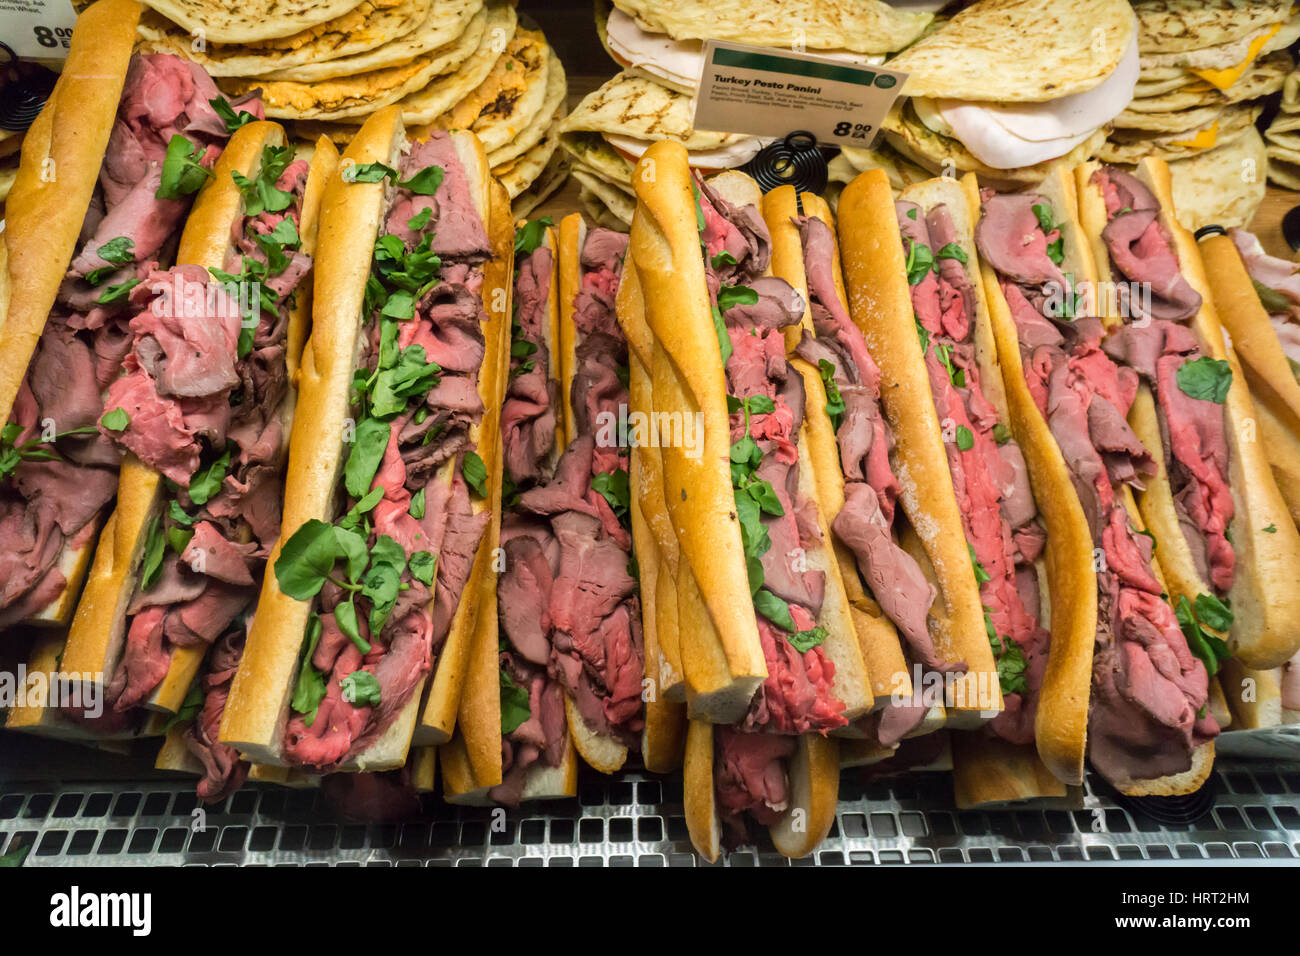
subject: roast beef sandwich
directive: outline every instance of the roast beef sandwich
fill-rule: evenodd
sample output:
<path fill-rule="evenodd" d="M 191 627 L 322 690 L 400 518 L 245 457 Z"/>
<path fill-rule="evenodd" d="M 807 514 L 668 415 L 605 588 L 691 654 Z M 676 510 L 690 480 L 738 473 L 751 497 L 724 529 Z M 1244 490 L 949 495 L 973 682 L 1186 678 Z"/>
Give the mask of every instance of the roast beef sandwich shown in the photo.
<path fill-rule="evenodd" d="M 65 672 L 102 675 L 106 730 L 142 705 L 170 713 L 180 709 L 210 648 L 220 644 L 224 656 L 232 654 L 260 585 L 266 559 L 280 531 L 284 462 L 296 399 L 294 384 L 310 312 L 309 281 L 320 197 L 338 159 L 332 144 L 320 142 L 310 162 L 296 158 L 277 123 L 247 122 L 234 134 L 193 207 L 172 270 L 152 272 L 131 295 L 143 306 L 129 324 L 130 346 L 120 375 L 109 387 L 99 426 L 104 436 L 125 452 L 114 511 L 104 527 L 62 658 Z"/>
<path fill-rule="evenodd" d="M 1268 255 L 1257 237 L 1242 229 L 1231 229 L 1226 236 L 1219 230 L 1208 228 L 1196 234 L 1202 238 L 1198 243 L 1216 310 L 1234 346 L 1253 399 L 1261 443 L 1293 520 L 1300 519 L 1300 305 L 1300 267 L 1293 261 Z"/>
<path fill-rule="evenodd" d="M 725 173 L 706 183 L 689 169 L 683 146 L 665 141 L 649 148 L 635 177 L 639 205 L 629 244 L 628 268 L 635 270 L 645 324 L 651 335 L 651 396 L 662 468 L 665 506 L 678 540 L 679 648 L 690 716 L 685 755 L 686 816 L 694 843 L 705 857 L 717 857 L 725 825 L 729 840 L 743 839 L 747 818 L 770 826 L 780 852 L 801 857 L 821 841 L 832 820 L 838 772 L 837 743 L 826 736 L 870 711 L 874 698 L 820 504 L 806 436 L 804 379 L 787 361 L 784 328 L 802 320 L 805 299 L 785 280 L 770 274 L 771 236 L 760 212 L 758 186 L 741 173 Z M 620 318 L 631 341 L 637 338 L 637 310 L 624 310 L 620 300 Z"/>
<path fill-rule="evenodd" d="M 1144 521 L 1154 537 L 1168 592 L 1180 616 L 1192 626 L 1192 648 L 1213 671 L 1231 652 L 1244 666 L 1263 669 L 1281 665 L 1296 653 L 1300 638 L 1300 540 L 1272 474 L 1256 428 L 1256 412 L 1232 340 L 1223 333 L 1195 241 L 1175 220 L 1168 170 L 1162 160 L 1146 160 L 1132 174 L 1113 167 L 1089 163 L 1075 170 L 1081 220 L 1104 286 L 1096 304 L 1108 332 L 1102 349 L 1120 365 L 1131 368 L 1140 377 L 1127 420 L 1158 466 L 1136 499 Z"/>
<path fill-rule="evenodd" d="M 313 323 L 299 373 L 299 408 L 291 435 L 281 535 L 271 554 L 252 627 L 221 718 L 218 739 L 252 762 L 323 770 L 384 770 L 403 765 L 429 684 L 423 716 L 436 743 L 448 739 L 455 721 L 478 605 L 474 598 L 489 557 L 485 539 L 500 489 L 498 446 L 484 422 L 489 409 L 498 409 L 504 383 L 503 348 L 510 265 L 509 222 L 490 207 L 490 178 L 481 146 L 471 133 L 437 133 L 417 144 L 408 141 L 395 108 L 374 114 L 350 145 L 322 197 L 313 294 Z"/>
<path fill-rule="evenodd" d="M 66 625 L 71 619 L 104 513 L 116 490 L 121 450 L 98 425 L 108 391 L 132 347 L 131 321 L 149 304 L 148 279 L 174 262 L 177 244 L 195 193 L 213 178 L 212 168 L 235 127 L 263 115 L 255 95 L 231 107 L 200 67 L 171 55 L 131 55 L 141 7 L 132 0 L 100 0 L 78 18 L 67 62 L 50 100 L 25 138 L 17 177 L 6 204 L 6 294 L 0 302 L 0 415 L 6 423 L 0 435 L 0 540 L 3 544 L 0 628 L 22 621 Z"/>
<path fill-rule="evenodd" d="M 981 712 L 950 712 L 949 726 L 969 729 L 987 720 L 977 731 L 952 734 L 955 789 L 959 806 L 1065 794 L 1064 786 L 1038 758 L 1034 732 L 1042 708 L 1053 709 L 1057 702 L 1044 689 L 1057 603 L 1049 588 L 1047 554 L 1054 533 L 1039 508 L 1043 492 L 1032 483 L 1026 451 L 1014 430 L 980 276 L 974 223 L 961 182 L 945 177 L 907 187 L 893 206 L 888 239 L 896 273 L 869 272 L 870 259 L 844 210 L 841 225 L 846 261 L 852 256 L 861 280 L 880 282 L 891 292 L 873 304 L 862 285 L 866 308 L 861 313 L 869 344 L 881 348 L 887 418 L 898 422 L 900 455 L 909 449 L 909 441 L 941 461 L 928 460 L 937 485 L 959 515 L 959 534 L 930 542 L 930 567 L 953 569 L 963 548 L 976 587 L 978 635 L 971 635 L 968 616 L 953 618 L 957 634 L 972 637 L 992 661 L 993 675 L 966 674 Z M 878 219 L 886 188 L 884 173 L 870 172 L 857 179 L 851 199 L 874 195 Z M 939 513 L 932 499 L 923 495 L 931 511 Z M 923 421 L 933 409 L 933 424 Z"/>
<path fill-rule="evenodd" d="M 1109 354 L 1106 326 L 1093 310 L 1097 268 L 1078 218 L 1074 180 L 1059 170 L 1032 192 L 1007 194 L 964 183 L 981 259 L 983 281 L 1014 433 L 1021 443 L 1048 530 L 1046 549 L 1052 635 L 1034 736 L 1041 759 L 1058 779 L 1068 784 L 1082 783 L 1085 758 L 1114 785 L 1129 793 L 1181 793 L 1196 789 L 1210 770 L 1218 724 L 1211 710 L 1207 666 L 1192 653 L 1173 607 L 1168 602 L 1159 548 L 1133 498 L 1156 478 L 1157 460 L 1127 422 L 1140 382 L 1135 371 Z M 991 760 L 986 769 L 991 775 L 1006 774 L 1010 765 Z"/>

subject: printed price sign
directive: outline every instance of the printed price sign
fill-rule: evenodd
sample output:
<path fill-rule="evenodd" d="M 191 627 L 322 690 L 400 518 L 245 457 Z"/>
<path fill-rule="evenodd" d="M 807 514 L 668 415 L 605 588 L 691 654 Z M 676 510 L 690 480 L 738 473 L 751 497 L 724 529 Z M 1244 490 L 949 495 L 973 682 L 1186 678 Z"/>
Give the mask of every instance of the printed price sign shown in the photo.
<path fill-rule="evenodd" d="M 694 118 L 695 129 L 742 133 L 765 137 L 781 137 L 794 130 L 809 130 L 822 145 L 869 147 L 908 75 L 877 66 L 854 63 L 837 58 L 710 40 L 704 45 L 704 65 Z"/>
<path fill-rule="evenodd" d="M 69 0 L 0 0 L 0 42 L 20 58 L 45 59 L 65 59 L 68 54 L 76 14 Z"/>

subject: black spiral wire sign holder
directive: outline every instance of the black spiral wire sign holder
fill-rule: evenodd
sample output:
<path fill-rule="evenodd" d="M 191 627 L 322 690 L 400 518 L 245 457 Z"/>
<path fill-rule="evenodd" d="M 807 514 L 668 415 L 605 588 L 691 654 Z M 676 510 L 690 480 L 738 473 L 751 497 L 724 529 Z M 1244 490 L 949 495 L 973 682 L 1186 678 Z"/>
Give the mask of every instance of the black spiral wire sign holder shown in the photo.
<path fill-rule="evenodd" d="M 765 147 L 740 169 L 755 179 L 764 194 L 783 185 L 793 185 L 798 192 L 823 193 L 828 183 L 828 168 L 827 161 L 813 134 L 807 131 L 795 131 Z"/>
<path fill-rule="evenodd" d="M 0 41 L 0 129 L 12 132 L 24 132 L 31 126 L 50 96 L 57 80 L 57 73 L 36 63 L 23 63 L 10 47 Z"/>

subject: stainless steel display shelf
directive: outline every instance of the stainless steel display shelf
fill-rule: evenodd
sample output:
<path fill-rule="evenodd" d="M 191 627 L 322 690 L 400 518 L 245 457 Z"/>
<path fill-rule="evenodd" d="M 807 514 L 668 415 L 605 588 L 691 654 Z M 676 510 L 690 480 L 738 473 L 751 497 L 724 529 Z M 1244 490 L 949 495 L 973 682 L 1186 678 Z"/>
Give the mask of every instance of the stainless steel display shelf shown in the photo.
<path fill-rule="evenodd" d="M 317 791 L 252 786 L 206 811 L 203 828 L 196 826 L 196 799 L 185 781 L 82 783 L 59 788 L 10 783 L 0 793 L 0 854 L 18 845 L 31 845 L 26 866 L 188 864 L 436 866 L 638 866 L 701 865 L 691 850 L 682 813 L 680 780 L 633 772 L 616 779 L 584 775 L 578 800 L 510 812 L 494 833 L 492 811 L 453 807 L 427 796 L 422 817 L 398 824 L 356 824 L 336 818 Z M 1259 861 L 1300 862 L 1300 765 L 1222 760 L 1211 782 L 1215 796 L 1213 812 L 1188 826 L 1167 825 L 1106 798 L 1090 782 L 1079 810 L 953 811 L 947 776 L 928 774 L 865 782 L 846 772 L 836 825 L 815 858 L 791 864 L 767 846 L 737 851 L 724 860 L 728 866 L 839 864 L 922 864 L 1060 862 Z"/>

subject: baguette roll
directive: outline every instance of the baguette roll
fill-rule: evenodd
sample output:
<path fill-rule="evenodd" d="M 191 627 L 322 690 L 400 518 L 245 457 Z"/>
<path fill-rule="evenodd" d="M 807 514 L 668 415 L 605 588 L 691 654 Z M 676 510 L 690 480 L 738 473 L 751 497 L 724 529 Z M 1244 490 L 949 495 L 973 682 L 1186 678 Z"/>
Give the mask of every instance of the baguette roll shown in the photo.
<path fill-rule="evenodd" d="M 902 543 L 914 542 L 913 555 L 931 575 L 940 595 L 932 611 L 934 649 L 943 660 L 966 662 L 967 672 L 945 683 L 945 705 L 950 726 L 975 726 L 1002 710 L 1002 699 L 993 652 L 986 632 L 979 590 L 953 486 L 942 426 L 933 401 L 910 294 L 902 240 L 887 177 L 879 169 L 862 173 L 843 191 L 838 209 L 838 235 L 850 313 L 880 368 L 882 406 L 896 440 L 893 462 L 901 487 L 899 498 L 911 528 Z M 917 194 L 921 206 L 933 205 L 925 193 Z"/>
<path fill-rule="evenodd" d="M 103 673 L 103 683 L 109 686 L 120 666 L 141 667 L 142 661 L 126 652 L 129 625 L 144 609 L 128 610 L 134 601 L 148 601 L 150 589 L 143 580 L 147 548 L 158 533 L 171 499 L 163 475 L 128 451 L 118 478 L 118 504 L 103 534 L 68 636 L 63 663 L 69 671 Z M 285 146 L 284 130 L 275 123 L 253 122 L 236 131 L 214 168 L 214 180 L 196 200 L 177 252 L 178 264 L 199 266 L 204 272 L 234 270 L 243 253 L 234 242 L 244 236 L 246 198 L 233 176 L 255 181 L 262 175 L 262 164 Z M 286 305 L 285 327 L 277 344 L 282 352 L 266 356 L 282 364 L 287 385 L 271 419 L 279 439 L 264 453 L 274 475 L 281 471 L 296 398 L 291 379 L 300 357 L 291 350 L 302 343 L 310 312 L 310 297 L 305 291 Z M 164 636 L 160 653 L 166 654 L 166 671 L 148 692 L 146 707 L 167 712 L 177 712 L 196 677 L 208 647 L 205 643 L 174 645 Z M 331 143 L 319 143 L 291 208 L 297 212 L 297 247 L 309 268 L 316 237 L 317 208 L 324 183 L 333 172 L 338 158 Z M 188 574 L 179 564 L 189 559 L 202 566 L 199 550 L 178 555 L 176 573 Z M 218 615 L 238 597 L 233 596 L 206 613 Z M 197 274 L 182 281 L 200 281 Z M 251 525 L 241 529 L 248 536 Z"/>
<path fill-rule="evenodd" d="M 1240 361 L 1255 408 L 1259 431 L 1257 438 L 1264 448 L 1276 482 L 1294 522 L 1300 517 L 1300 386 L 1289 353 L 1296 353 L 1291 340 L 1295 304 L 1291 287 L 1295 285 L 1295 263 L 1266 255 L 1257 237 L 1236 228 L 1227 235 L 1205 235 L 1198 244 L 1216 311 Z M 1265 309 L 1261 296 L 1268 296 L 1271 311 Z M 1280 333 L 1289 333 L 1285 347 Z"/>
<path fill-rule="evenodd" d="M 313 300 L 313 326 L 299 373 L 300 406 L 291 435 L 281 538 L 273 549 L 248 641 L 222 717 L 219 739 L 253 763 L 347 771 L 396 769 L 404 763 L 421 709 L 424 684 L 432 685 L 424 713 L 438 743 L 449 738 L 466 672 L 477 609 L 477 582 L 490 555 L 483 542 L 500 489 L 499 455 L 485 415 L 500 404 L 502 323 L 509 306 L 501 271 L 508 277 L 509 222 L 490 215 L 490 180 L 482 147 L 471 133 L 436 134 L 424 143 L 408 144 L 398 109 L 376 112 L 355 136 L 323 195 Z M 457 418 L 434 392 L 456 374 L 463 407 L 479 410 Z M 448 210 L 461 230 L 448 226 L 431 247 L 437 209 Z M 431 453 L 421 436 L 444 436 Z M 317 616 L 318 599 L 330 602 L 330 611 Z"/>
<path fill-rule="evenodd" d="M 981 255 L 983 285 L 1013 432 L 1023 451 L 1048 529 L 1045 579 L 1052 615 L 1052 640 L 1034 729 L 1038 755 L 1057 780 L 1073 786 L 1082 782 L 1085 757 L 1124 792 L 1190 786 L 1194 790 L 1213 753 L 1208 722 L 1193 727 L 1195 708 L 1210 705 L 1205 695 L 1184 703 L 1186 720 L 1174 728 L 1158 722 L 1143 706 L 1140 695 L 1117 688 L 1133 659 L 1126 651 L 1140 647 L 1135 621 L 1172 643 L 1186 645 L 1171 608 L 1162 599 L 1163 582 L 1159 562 L 1143 549 L 1145 526 L 1130 488 L 1149 471 L 1147 451 L 1122 423 L 1126 375 L 1101 350 L 1102 326 L 1075 294 L 1097 289 L 1097 260 L 1077 216 L 1075 179 L 1059 170 L 1028 195 L 981 194 L 973 180 L 963 184 Z M 1017 755 L 990 750 L 974 754 L 968 740 L 953 739 L 955 778 L 960 805 L 1015 799 L 1033 777 Z M 1100 447 L 1112 457 L 1101 469 L 1089 466 L 1102 461 Z M 1199 767 L 1179 782 L 1177 776 Z"/>
<path fill-rule="evenodd" d="M 1156 202 L 1156 221 L 1174 256 L 1182 285 L 1174 285 L 1174 304 L 1192 312 L 1189 322 L 1162 326 L 1190 333 L 1190 342 L 1165 340 L 1164 354 L 1187 354 L 1187 361 L 1178 368 L 1177 394 L 1159 395 L 1144 377 L 1128 420 L 1134 431 L 1162 464 L 1158 474 L 1136 498 L 1144 519 L 1159 544 L 1158 562 L 1170 589 L 1171 600 L 1194 607 L 1198 601 L 1227 597 L 1233 619 L 1227 639 L 1233 656 L 1245 666 L 1266 669 L 1281 665 L 1300 648 L 1300 540 L 1257 435 L 1257 420 L 1246 377 L 1232 342 L 1224 333 L 1195 240 L 1175 219 L 1169 169 L 1163 161 L 1144 159 L 1133 175 Z M 1177 457 L 1186 443 L 1165 445 L 1168 409 L 1176 402 L 1191 405 L 1188 415 L 1214 400 L 1226 379 L 1222 400 L 1222 438 L 1228 461 L 1218 462 L 1212 446 L 1190 465 Z M 1117 281 L 1123 281 L 1104 234 L 1112 218 L 1102 186 L 1114 190 L 1115 170 L 1088 162 L 1075 170 L 1081 221 L 1098 265 L 1116 270 Z M 1201 522 L 1176 501 L 1168 466 L 1172 464 L 1183 470 L 1201 466 L 1206 473 L 1196 479 L 1208 513 Z M 1118 295 L 1098 295 L 1099 312 L 1107 327 L 1129 333 L 1142 328 L 1143 315 L 1130 319 Z M 1214 389 L 1188 392 L 1182 386 L 1184 366 L 1192 361 L 1219 372 Z M 1188 534 L 1194 535 L 1205 554 L 1194 552 Z M 1198 492 L 1198 486 L 1184 486 L 1179 494 Z M 1200 625 L 1213 632 L 1212 621 Z"/>

